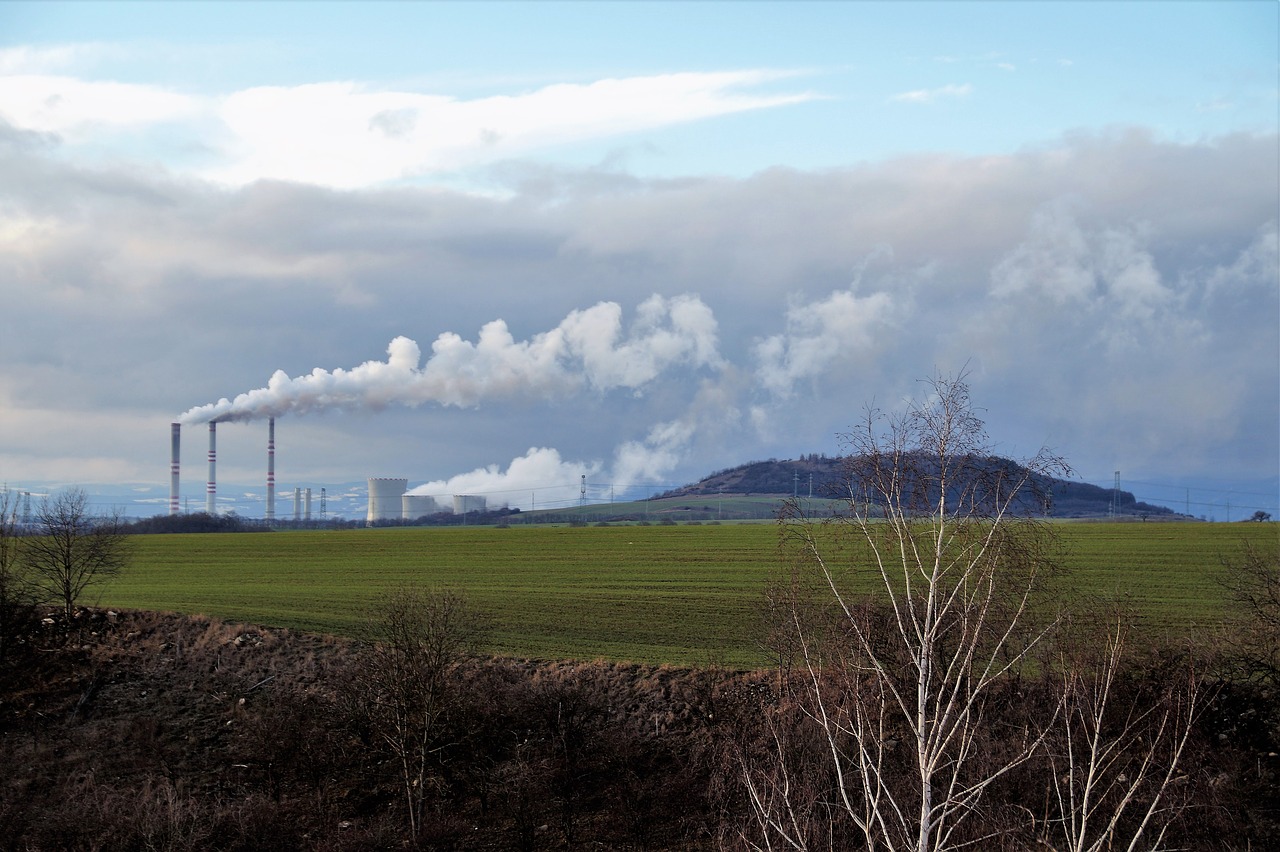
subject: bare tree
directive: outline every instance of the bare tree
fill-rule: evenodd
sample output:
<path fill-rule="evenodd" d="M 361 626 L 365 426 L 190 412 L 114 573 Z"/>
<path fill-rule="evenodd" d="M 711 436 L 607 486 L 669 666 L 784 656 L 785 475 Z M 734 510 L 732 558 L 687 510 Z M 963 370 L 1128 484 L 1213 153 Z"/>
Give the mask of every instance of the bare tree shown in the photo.
<path fill-rule="evenodd" d="M 459 594 L 449 591 L 406 587 L 387 596 L 378 605 L 368 628 L 369 645 L 357 686 L 373 730 L 394 755 L 400 772 L 410 832 L 415 839 L 421 832 L 431 786 L 432 768 L 449 744 L 441 741 L 442 720 L 454 698 L 449 687 L 455 669 L 474 654 L 487 631 L 487 620 Z"/>
<path fill-rule="evenodd" d="M 1243 617 L 1233 625 L 1225 640 L 1229 650 L 1228 657 L 1234 675 L 1272 687 L 1280 685 L 1280 548 L 1263 548 L 1246 541 L 1242 552 L 1235 558 L 1224 561 L 1224 584 Z"/>
<path fill-rule="evenodd" d="M 893 418 L 871 410 L 859 430 L 848 436 L 847 514 L 831 524 L 812 523 L 797 514 L 784 519 L 784 533 L 817 575 L 834 607 L 836 620 L 819 634 L 795 616 L 792 630 L 804 679 L 802 705 L 824 751 L 831 790 L 816 799 L 787 764 L 786 740 L 777 736 L 777 760 L 762 770 L 748 766 L 746 777 L 762 848 L 832 845 L 837 821 L 865 848 L 939 850 L 976 839 L 957 833 L 990 787 L 1036 752 L 1048 728 L 992 731 L 987 707 L 1001 685 L 1017 673 L 1051 627 L 1032 618 L 1033 595 L 1053 556 L 1051 531 L 1039 521 L 1048 500 L 1040 487 L 1046 474 L 1067 471 L 1060 460 L 1046 453 L 1019 465 L 993 460 L 963 377 L 931 380 L 928 397 Z M 870 607 L 859 600 L 870 590 L 886 603 Z M 816 800 L 821 809 L 816 820 L 802 812 Z"/>
<path fill-rule="evenodd" d="M 1195 718 L 1203 704 L 1199 679 L 1194 667 L 1174 664 L 1172 677 L 1158 679 L 1154 695 L 1123 688 L 1127 646 L 1124 619 L 1116 618 L 1102 641 L 1086 641 L 1075 654 L 1061 654 L 1054 673 L 1062 679 L 1065 705 L 1053 737 L 1046 747 L 1055 815 L 1044 819 L 1045 827 L 1058 827 L 1041 839 L 1048 846 L 1073 852 L 1093 852 L 1165 848 L 1162 844 L 1178 803 L 1171 799 L 1180 765 L 1193 731 Z"/>
<path fill-rule="evenodd" d="M 22 561 L 28 569 L 35 587 L 62 605 L 68 624 L 74 614 L 75 605 L 86 588 L 109 580 L 118 574 L 127 563 L 130 554 L 129 537 L 124 520 L 117 511 L 101 516 L 91 515 L 88 494 L 78 487 L 44 498 L 35 516 L 35 531 L 22 542 Z"/>

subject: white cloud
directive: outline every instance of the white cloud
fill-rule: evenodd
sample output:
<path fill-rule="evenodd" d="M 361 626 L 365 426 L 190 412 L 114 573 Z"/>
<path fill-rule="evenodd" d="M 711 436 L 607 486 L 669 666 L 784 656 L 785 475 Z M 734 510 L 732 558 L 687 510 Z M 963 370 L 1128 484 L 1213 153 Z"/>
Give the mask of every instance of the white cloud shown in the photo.
<path fill-rule="evenodd" d="M 39 74 L 48 74 L 67 71 L 85 58 L 103 54 L 112 50 L 102 45 L 70 44 L 38 47 L 26 45 L 4 48 L 0 48 L 0 75 Z"/>
<path fill-rule="evenodd" d="M 963 98 L 971 94 L 973 90 L 972 84 L 949 84 L 941 87 L 930 89 L 916 89 L 894 95 L 888 100 L 896 102 L 924 104 L 947 98 Z"/>
<path fill-rule="evenodd" d="M 1109 227 L 1090 232 L 1081 227 L 1072 213 L 1063 204 L 1039 213 L 1032 219 L 1030 236 L 999 262 L 992 271 L 991 295 L 1005 298 L 1018 294 L 1034 294 L 1060 308 L 1068 304 L 1105 311 L 1109 318 L 1127 323 L 1148 323 L 1171 302 L 1173 294 L 1163 282 L 1151 254 L 1142 245 L 1142 229 Z"/>
<path fill-rule="evenodd" d="M 182 94 L 158 87 L 27 72 L 29 68 L 71 63 L 78 50 L 67 47 L 37 55 L 28 49 L 0 52 L 0 116 L 20 129 L 60 133 L 73 143 L 105 143 L 99 133 L 108 128 L 146 131 L 156 125 L 187 122 L 169 136 L 186 134 L 186 148 L 200 148 L 214 163 L 201 165 L 200 176 L 236 186 L 267 178 L 342 188 L 352 188 L 468 167 L 552 146 L 605 138 L 740 112 L 778 107 L 814 99 L 813 93 L 763 94 L 750 89 L 795 75 L 790 72 L 762 70 L 673 74 L 603 79 L 584 84 L 556 84 L 525 92 L 469 100 L 411 91 L 378 90 L 343 81 L 247 88 L 218 98 Z M 120 147 L 117 158 L 126 160 L 138 153 Z"/>
<path fill-rule="evenodd" d="M 565 460 L 555 448 L 532 447 L 522 456 L 512 460 L 504 471 L 495 464 L 440 480 L 436 480 L 412 487 L 407 494 L 434 497 L 446 505 L 452 496 L 461 494 L 485 496 L 490 507 L 505 506 L 524 510 L 573 505 L 581 497 L 582 476 L 595 481 L 601 473 L 601 463 Z"/>
<path fill-rule="evenodd" d="M 789 396 L 798 381 L 817 377 L 837 366 L 845 370 L 857 369 L 857 359 L 873 348 L 879 336 L 891 326 L 894 307 L 893 301 L 887 293 L 881 292 L 861 297 L 851 290 L 833 292 L 825 299 L 805 304 L 791 305 L 786 314 L 786 332 L 765 338 L 756 345 L 757 375 L 763 387 L 772 393 L 784 397 Z"/>
<path fill-rule="evenodd" d="M 682 420 L 656 424 L 652 427 L 644 440 L 627 442 L 616 449 L 611 478 L 621 487 L 627 487 L 633 484 L 660 481 L 679 465 L 695 430 L 693 422 Z"/>
<path fill-rule="evenodd" d="M 110 82 L 91 82 L 69 77 L 45 75 L 13 74 L 0 77 L 0 116 L 20 128 L 44 132 L 52 132 L 82 138 L 92 133 L 95 128 L 144 126 L 194 117 L 201 109 L 198 99 L 168 91 L 160 87 Z"/>
<path fill-rule="evenodd" d="M 1217 267 L 1209 274 L 1205 293 L 1211 301 L 1235 301 L 1251 290 L 1269 291 L 1275 296 L 1276 271 L 1280 269 L 1280 223 L 1273 221 L 1262 226 L 1249 246 L 1230 264 Z"/>
<path fill-rule="evenodd" d="M 640 131 L 737 112 L 776 107 L 812 99 L 810 94 L 761 95 L 742 91 L 787 75 L 778 72 L 746 71 L 741 72 L 687 73 L 601 80 L 588 84 L 558 84 L 524 93 L 468 100 L 406 92 L 367 90 L 353 83 L 334 82 L 291 87 L 264 87 L 237 92 L 223 100 L 219 114 L 236 139 L 231 150 L 232 161 L 209 176 L 239 185 L 262 177 L 352 187 L 469 166 L 549 146 Z"/>

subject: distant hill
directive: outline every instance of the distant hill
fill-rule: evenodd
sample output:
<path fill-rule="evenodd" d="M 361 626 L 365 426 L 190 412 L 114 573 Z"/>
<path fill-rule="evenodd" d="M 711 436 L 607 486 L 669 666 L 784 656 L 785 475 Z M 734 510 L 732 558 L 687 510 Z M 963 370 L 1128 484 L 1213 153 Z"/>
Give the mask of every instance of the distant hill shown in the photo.
<path fill-rule="evenodd" d="M 664 493 L 660 497 L 731 495 L 761 495 L 830 497 L 839 496 L 847 459 L 816 454 L 811 454 L 798 459 L 754 461 L 716 472 L 696 482 Z M 1113 490 L 1088 483 L 1048 477 L 1040 483 L 1052 496 L 1050 518 L 1082 518 L 1107 517 L 1112 514 Z M 1115 493 L 1115 515 L 1173 520 L 1185 517 L 1167 508 L 1137 501 L 1133 493 L 1121 490 Z M 1016 471 L 1025 470 L 1013 461 L 992 456 L 988 461 L 991 466 Z"/>

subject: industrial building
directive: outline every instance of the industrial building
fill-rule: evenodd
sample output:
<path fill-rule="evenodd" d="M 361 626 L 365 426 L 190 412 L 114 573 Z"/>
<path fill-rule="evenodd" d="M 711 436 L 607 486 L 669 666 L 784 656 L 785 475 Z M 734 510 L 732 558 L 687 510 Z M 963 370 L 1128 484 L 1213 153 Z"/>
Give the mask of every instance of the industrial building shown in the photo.
<path fill-rule="evenodd" d="M 404 494 L 401 499 L 402 512 L 401 517 L 407 521 L 414 520 L 423 516 L 433 514 L 441 511 L 437 502 L 433 497 L 421 495 Z"/>
<path fill-rule="evenodd" d="M 465 514 L 473 512 L 483 512 L 487 510 L 487 501 L 485 497 L 476 495 L 453 495 L 453 510 L 454 514 Z"/>
<path fill-rule="evenodd" d="M 368 478 L 368 500 L 367 523 L 373 523 L 377 521 L 398 520 L 403 518 L 404 504 L 403 499 L 408 489 L 408 480 L 401 478 Z"/>
<path fill-rule="evenodd" d="M 408 493 L 408 479 L 392 477 L 373 477 L 368 479 L 368 505 L 366 522 L 370 524 L 381 521 L 411 521 L 445 510 L 435 497 Z M 268 425 L 265 519 L 269 524 L 276 519 L 276 487 L 275 464 L 276 446 L 275 417 L 269 417 Z M 179 515 L 181 423 L 175 422 L 171 424 L 171 450 L 169 514 Z M 217 420 L 208 424 L 208 475 L 206 485 L 206 512 L 216 514 L 216 442 Z M 310 521 L 312 517 L 312 492 L 310 488 L 295 488 L 293 498 L 293 518 L 295 522 Z M 477 495 L 453 495 L 451 509 L 457 514 L 487 511 L 487 498 Z M 324 514 L 324 489 L 321 489 L 321 513 Z"/>

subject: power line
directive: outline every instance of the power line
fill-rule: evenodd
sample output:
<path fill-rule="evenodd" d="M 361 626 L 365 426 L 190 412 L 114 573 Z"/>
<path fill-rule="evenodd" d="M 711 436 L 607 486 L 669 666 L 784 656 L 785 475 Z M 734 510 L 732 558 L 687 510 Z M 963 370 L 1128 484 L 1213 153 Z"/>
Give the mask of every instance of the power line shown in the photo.
<path fill-rule="evenodd" d="M 1130 484 L 1176 489 L 1185 489 L 1189 488 L 1195 491 L 1203 491 L 1236 495 L 1248 496 L 1273 497 L 1278 495 L 1268 493 L 1247 491 L 1229 488 L 1217 488 L 1171 483 L 1166 483 L 1131 480 L 1126 481 Z"/>

